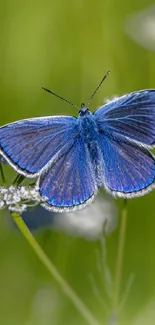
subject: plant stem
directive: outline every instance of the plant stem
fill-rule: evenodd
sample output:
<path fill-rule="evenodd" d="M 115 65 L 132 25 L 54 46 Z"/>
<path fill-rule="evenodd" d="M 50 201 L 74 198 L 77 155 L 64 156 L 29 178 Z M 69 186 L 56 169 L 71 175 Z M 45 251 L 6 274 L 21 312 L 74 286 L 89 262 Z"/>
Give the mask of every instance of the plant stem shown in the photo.
<path fill-rule="evenodd" d="M 119 236 L 118 253 L 116 263 L 115 279 L 114 284 L 113 306 L 114 313 L 118 316 L 119 302 L 119 298 L 121 282 L 122 275 L 123 259 L 125 242 L 125 238 L 127 221 L 127 215 L 126 200 L 124 200 L 124 205 L 122 210 L 122 214 L 120 232 Z"/>
<path fill-rule="evenodd" d="M 6 182 L 4 174 L 3 169 L 1 162 L 0 163 L 0 172 L 3 184 L 4 187 L 6 187 Z"/>
<path fill-rule="evenodd" d="M 21 216 L 16 213 L 12 213 L 12 216 L 17 226 L 20 230 L 23 235 L 40 260 L 48 270 L 52 276 L 60 286 L 66 295 L 72 302 L 77 309 L 89 325 L 99 325 L 98 321 L 96 320 L 91 312 L 77 295 L 76 293 L 68 284 L 63 278 L 58 271 L 49 258 L 42 249 L 28 228 L 21 217 Z"/>
<path fill-rule="evenodd" d="M 18 174 L 15 178 L 12 184 L 12 185 L 16 186 L 15 185 L 19 186 L 25 178 L 25 176 L 21 175 Z"/>

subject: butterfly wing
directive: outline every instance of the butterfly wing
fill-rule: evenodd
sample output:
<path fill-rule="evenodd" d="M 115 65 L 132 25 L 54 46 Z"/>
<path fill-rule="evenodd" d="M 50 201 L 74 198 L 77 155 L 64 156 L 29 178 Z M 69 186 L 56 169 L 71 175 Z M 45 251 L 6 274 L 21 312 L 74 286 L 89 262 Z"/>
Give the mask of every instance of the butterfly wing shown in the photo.
<path fill-rule="evenodd" d="M 105 187 L 113 196 L 123 197 L 126 198 L 130 198 L 143 195 L 151 190 L 154 185 L 155 179 L 155 159 L 148 149 L 143 146 L 133 142 L 121 136 L 117 136 L 117 138 L 111 136 L 100 135 L 100 141 L 99 141 L 103 156 Z"/>
<path fill-rule="evenodd" d="M 31 119 L 23 120 L 8 124 L 0 128 L 0 154 L 20 173 L 28 177 L 34 177 L 38 175 L 45 167 L 48 163 L 53 161 L 57 159 L 69 149 L 73 144 L 77 135 L 77 119 L 73 117 L 63 116 L 55 116 L 53 117 L 33 118 Z"/>
<path fill-rule="evenodd" d="M 117 99 L 112 101 L 105 105 L 99 108 L 94 114 L 100 133 L 110 134 L 112 133 L 116 135 L 120 134 L 132 140 L 135 140 L 147 145 L 153 146 L 155 143 L 155 90 L 142 90 L 125 95 Z"/>
<path fill-rule="evenodd" d="M 38 183 L 39 188 L 41 196 L 46 197 L 47 201 L 43 205 L 46 209 L 58 212 L 67 212 L 75 210 L 82 208 L 91 203 L 97 191 L 97 188 L 95 182 L 95 178 L 88 150 L 83 141 L 82 137 L 79 137 L 74 144 L 67 153 L 60 157 L 56 162 L 51 165 L 49 169 L 42 173 L 41 174 Z"/>

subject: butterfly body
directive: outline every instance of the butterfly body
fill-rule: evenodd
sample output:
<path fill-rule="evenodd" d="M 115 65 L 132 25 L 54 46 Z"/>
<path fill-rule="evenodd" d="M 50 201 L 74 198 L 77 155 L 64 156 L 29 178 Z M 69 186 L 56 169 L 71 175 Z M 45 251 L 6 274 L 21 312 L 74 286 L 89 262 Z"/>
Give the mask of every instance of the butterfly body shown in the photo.
<path fill-rule="evenodd" d="M 82 208 L 92 202 L 100 186 L 104 188 L 115 197 L 131 198 L 140 196 L 145 194 L 154 188 L 155 178 L 155 158 L 149 149 L 155 145 L 155 90 L 144 90 L 125 95 L 102 106 L 93 113 L 82 103 L 78 117 L 64 116 L 55 116 L 27 119 L 8 124 L 0 128 L 0 154 L 20 173 L 27 177 L 37 177 L 37 182 L 41 196 L 46 197 L 46 202 L 43 203 L 44 207 L 50 210 L 59 212 L 70 211 Z"/>
<path fill-rule="evenodd" d="M 79 135 L 84 139 L 85 145 L 89 154 L 92 166 L 92 171 L 94 175 L 95 180 L 98 187 L 104 187 L 104 179 L 103 174 L 104 176 L 103 165 L 104 165 L 100 145 L 100 135 L 101 131 L 98 126 L 95 117 L 95 115 L 90 112 L 85 106 L 82 106 L 82 108 L 79 114 L 78 120 L 79 130 Z M 102 133 L 104 132 L 102 129 Z M 82 110 L 82 115 L 81 113 Z"/>
<path fill-rule="evenodd" d="M 94 116 L 89 110 L 88 110 L 84 112 L 81 118 L 81 114 L 80 112 L 77 120 L 79 136 L 80 136 L 84 139 L 85 143 L 91 144 L 93 141 L 97 141 L 98 134 L 98 130 L 97 125 L 95 121 Z"/>

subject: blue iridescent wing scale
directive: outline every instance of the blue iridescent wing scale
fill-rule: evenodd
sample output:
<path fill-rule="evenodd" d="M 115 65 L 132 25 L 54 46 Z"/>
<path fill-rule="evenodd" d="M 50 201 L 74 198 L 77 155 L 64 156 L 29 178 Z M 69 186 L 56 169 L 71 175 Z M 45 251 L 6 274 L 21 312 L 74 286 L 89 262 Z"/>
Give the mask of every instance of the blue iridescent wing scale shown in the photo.
<path fill-rule="evenodd" d="M 23 120 L 8 124 L 0 128 L 0 154 L 20 173 L 28 177 L 34 177 L 40 174 L 41 172 L 48 164 L 57 159 L 68 150 L 73 144 L 77 135 L 77 119 L 73 117 L 65 116 L 55 116 L 51 117 L 35 118 Z"/>
<path fill-rule="evenodd" d="M 111 136 L 100 135 L 100 139 L 99 141 L 101 150 L 103 155 L 104 169 L 104 187 L 114 196 L 122 197 L 127 198 L 137 197 L 143 195 L 151 190 L 154 185 L 155 179 L 155 159 L 148 149 L 143 146 L 128 140 L 124 137 L 120 136 L 115 137 Z"/>
<path fill-rule="evenodd" d="M 106 104 L 95 111 L 94 116 L 95 118 L 101 133 L 119 135 L 120 134 L 132 140 L 139 141 L 145 145 L 152 146 L 155 144 L 155 90 L 142 90 L 125 95 L 121 97 Z"/>
<path fill-rule="evenodd" d="M 60 158 L 46 171 L 41 174 L 38 181 L 39 190 L 42 197 L 48 197 L 47 201 L 42 205 L 47 209 L 58 212 L 67 212 L 75 210 L 80 209 L 92 202 L 97 191 L 96 183 L 95 182 L 95 178 L 88 149 L 84 143 L 82 137 L 79 137 L 76 141 L 70 150 Z"/>

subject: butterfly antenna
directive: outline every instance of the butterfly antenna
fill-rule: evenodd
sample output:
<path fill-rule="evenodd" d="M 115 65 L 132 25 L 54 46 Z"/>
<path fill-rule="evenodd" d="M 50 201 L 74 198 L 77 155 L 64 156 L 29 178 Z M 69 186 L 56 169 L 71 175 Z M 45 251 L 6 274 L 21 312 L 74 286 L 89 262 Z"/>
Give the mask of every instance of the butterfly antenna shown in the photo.
<path fill-rule="evenodd" d="M 103 82 L 107 77 L 110 73 L 110 71 L 108 71 L 104 76 L 99 84 L 93 93 L 88 101 L 87 107 L 88 106 L 89 106 L 90 103 L 96 93 L 102 84 Z"/>
<path fill-rule="evenodd" d="M 46 91 L 60 99 L 64 101 L 65 102 L 66 102 L 75 108 L 79 110 L 79 109 L 80 108 L 75 105 L 70 101 L 58 95 L 50 90 L 43 87 L 41 87 L 42 89 Z"/>

